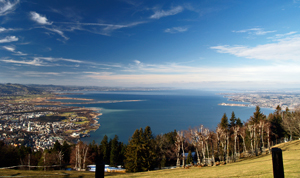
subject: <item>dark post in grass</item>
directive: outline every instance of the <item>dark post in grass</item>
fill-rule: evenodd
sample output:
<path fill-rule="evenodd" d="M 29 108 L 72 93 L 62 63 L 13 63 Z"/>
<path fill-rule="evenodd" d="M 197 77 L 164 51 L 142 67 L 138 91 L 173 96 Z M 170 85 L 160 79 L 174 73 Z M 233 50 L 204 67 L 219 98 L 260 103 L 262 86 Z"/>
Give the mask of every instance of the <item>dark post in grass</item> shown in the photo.
<path fill-rule="evenodd" d="M 96 160 L 96 167 L 95 174 L 95 178 L 104 178 L 104 168 L 105 166 L 103 162 L 98 160 Z"/>
<path fill-rule="evenodd" d="M 283 165 L 282 150 L 279 148 L 272 148 L 272 154 L 273 170 L 273 174 L 274 178 L 284 178 L 284 169 Z"/>

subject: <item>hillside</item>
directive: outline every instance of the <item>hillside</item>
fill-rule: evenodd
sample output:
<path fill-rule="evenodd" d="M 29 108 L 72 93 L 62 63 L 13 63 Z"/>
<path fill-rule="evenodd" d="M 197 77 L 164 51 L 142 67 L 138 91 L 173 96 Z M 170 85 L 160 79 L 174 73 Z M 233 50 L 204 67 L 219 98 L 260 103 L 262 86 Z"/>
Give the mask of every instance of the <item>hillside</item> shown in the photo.
<path fill-rule="evenodd" d="M 35 94 L 40 94 L 44 92 L 44 90 L 39 88 L 31 87 L 24 85 L 18 84 L 14 84 L 8 83 L 6 84 L 0 84 L 0 95 L 18 95 Z"/>
<path fill-rule="evenodd" d="M 201 168 L 193 167 L 189 169 L 178 168 L 174 169 L 153 171 L 147 172 L 133 173 L 129 173 L 122 175 L 117 175 L 120 177 L 163 177 L 165 178 L 178 177 L 225 177 L 268 177 L 273 178 L 272 158 L 271 155 L 262 155 L 264 156 L 255 157 L 243 160 L 238 162 L 225 165 L 216 166 L 212 167 L 203 167 Z M 300 160 L 300 140 L 296 140 L 298 141 L 294 141 L 278 145 L 276 146 L 283 150 L 283 157 L 284 165 L 285 177 L 300 177 L 300 172 L 299 168 Z"/>
<path fill-rule="evenodd" d="M 239 162 L 233 163 L 226 165 L 217 166 L 213 167 L 203 167 L 201 168 L 193 167 L 189 169 L 178 168 L 174 169 L 164 170 L 151 171 L 147 172 L 119 174 L 115 173 L 106 173 L 105 176 L 116 177 L 162 177 L 166 178 L 181 177 L 224 177 L 268 177 L 273 178 L 272 160 L 271 155 L 265 155 L 259 157 L 246 159 Z M 283 150 L 283 157 L 284 163 L 285 177 L 300 177 L 299 163 L 300 165 L 300 140 L 290 142 L 278 145 L 276 146 Z M 0 170 L 0 175 L 5 176 L 14 176 L 12 175 L 39 177 L 39 175 L 47 175 L 50 177 L 93 177 L 96 175 L 91 172 L 63 171 L 36 171 L 14 170 Z"/>

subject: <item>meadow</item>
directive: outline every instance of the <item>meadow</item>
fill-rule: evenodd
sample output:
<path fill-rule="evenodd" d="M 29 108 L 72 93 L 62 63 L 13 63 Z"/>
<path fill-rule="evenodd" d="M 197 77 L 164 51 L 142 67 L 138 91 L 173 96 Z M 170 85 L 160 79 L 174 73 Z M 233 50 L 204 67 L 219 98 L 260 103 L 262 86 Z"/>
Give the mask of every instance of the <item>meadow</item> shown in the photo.
<path fill-rule="evenodd" d="M 174 177 L 218 177 L 222 178 L 233 177 L 263 177 L 269 178 L 273 177 L 272 160 L 271 155 L 259 155 L 261 156 L 244 159 L 239 160 L 238 162 L 232 163 L 226 165 L 222 165 L 210 167 L 191 167 L 188 169 L 182 168 L 159 170 L 150 171 L 146 172 L 130 173 L 105 173 L 105 176 L 112 177 L 155 177 L 173 178 Z M 283 157 L 285 177 L 300 177 L 299 163 L 300 165 L 300 140 L 290 142 L 277 145 L 275 145 L 283 150 Z M 88 178 L 91 177 L 95 177 L 95 173 L 91 172 L 63 171 L 39 171 L 17 170 L 5 170 L 1 169 L 0 172 L 1 177 L 7 176 L 28 177 L 84 177 Z"/>

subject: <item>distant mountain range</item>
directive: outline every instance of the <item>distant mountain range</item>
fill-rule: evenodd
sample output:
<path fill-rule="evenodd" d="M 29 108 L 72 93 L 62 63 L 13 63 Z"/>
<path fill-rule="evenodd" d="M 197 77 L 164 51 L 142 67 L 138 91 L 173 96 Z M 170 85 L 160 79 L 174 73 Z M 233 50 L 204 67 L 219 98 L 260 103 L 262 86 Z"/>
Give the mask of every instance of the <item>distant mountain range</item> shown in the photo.
<path fill-rule="evenodd" d="M 28 84 L 29 85 L 15 84 L 8 83 L 4 84 L 0 84 L 0 95 L 14 95 L 35 94 L 40 94 L 50 92 L 66 92 L 71 91 L 69 92 L 80 91 L 131 91 L 145 91 L 160 90 L 171 89 L 169 88 L 148 88 L 138 87 L 134 88 L 114 87 L 108 87 L 88 86 L 73 86 L 53 85 L 48 85 Z"/>
<path fill-rule="evenodd" d="M 41 94 L 46 91 L 45 90 L 40 88 L 32 87 L 24 85 L 18 84 L 14 84 L 9 83 L 5 84 L 0 84 L 0 95 L 16 95 L 33 94 Z"/>

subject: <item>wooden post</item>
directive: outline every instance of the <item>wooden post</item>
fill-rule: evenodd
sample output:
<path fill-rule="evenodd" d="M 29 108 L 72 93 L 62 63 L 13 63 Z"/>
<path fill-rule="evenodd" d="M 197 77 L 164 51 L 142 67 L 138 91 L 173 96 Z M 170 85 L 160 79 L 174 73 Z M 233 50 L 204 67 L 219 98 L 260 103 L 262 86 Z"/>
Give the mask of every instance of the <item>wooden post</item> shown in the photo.
<path fill-rule="evenodd" d="M 284 178 L 284 171 L 282 155 L 282 150 L 279 148 L 275 148 L 277 147 L 273 148 L 272 149 L 272 154 L 273 170 L 273 174 L 274 178 Z"/>
<path fill-rule="evenodd" d="M 104 178 L 105 166 L 103 162 L 97 160 L 96 163 L 95 178 Z"/>

